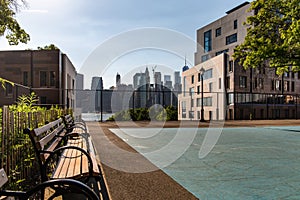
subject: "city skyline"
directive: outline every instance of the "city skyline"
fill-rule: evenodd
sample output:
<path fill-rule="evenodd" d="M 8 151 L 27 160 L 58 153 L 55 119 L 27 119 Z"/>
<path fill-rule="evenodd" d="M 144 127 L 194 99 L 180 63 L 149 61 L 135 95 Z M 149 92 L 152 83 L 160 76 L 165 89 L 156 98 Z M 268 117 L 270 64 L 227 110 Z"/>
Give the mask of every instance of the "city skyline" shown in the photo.
<path fill-rule="evenodd" d="M 181 82 L 181 71 L 176 71 L 175 70 L 173 74 L 162 74 L 160 71 L 156 70 L 157 66 L 152 67 L 149 71 L 149 69 L 147 65 L 144 70 L 148 69 L 149 73 L 149 83 L 152 84 L 160 84 L 165 86 L 169 86 L 170 89 L 175 89 L 179 91 L 181 90 L 180 86 Z M 119 85 L 125 85 L 130 86 L 132 84 L 133 88 L 137 88 L 134 86 L 138 83 L 135 83 L 135 79 L 134 77 L 140 74 L 144 73 L 143 71 L 135 73 L 132 77 L 131 83 L 127 81 L 125 82 L 122 81 L 122 76 L 123 75 L 118 72 L 116 72 L 114 85 L 112 85 L 107 88 L 104 87 L 105 79 L 104 77 L 98 76 L 93 76 L 91 82 L 88 86 L 84 86 L 84 75 L 79 73 L 78 72 L 80 82 L 83 82 L 80 84 L 80 90 L 85 89 L 89 89 L 93 90 L 98 89 L 110 89 L 115 88 Z M 100 86 L 96 87 L 95 84 L 98 84 L 97 80 L 101 80 Z M 170 86 L 167 82 L 171 82 L 171 88 Z M 158 74 L 160 75 L 159 79 L 157 79 Z M 140 85 L 142 84 L 137 84 Z"/>

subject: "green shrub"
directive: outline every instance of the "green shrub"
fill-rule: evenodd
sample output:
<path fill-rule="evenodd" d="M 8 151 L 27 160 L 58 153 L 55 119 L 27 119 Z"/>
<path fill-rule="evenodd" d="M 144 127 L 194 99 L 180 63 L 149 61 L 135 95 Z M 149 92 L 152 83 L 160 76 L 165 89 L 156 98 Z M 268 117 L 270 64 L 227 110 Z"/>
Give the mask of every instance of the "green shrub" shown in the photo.
<path fill-rule="evenodd" d="M 116 113 L 108 119 L 105 121 L 139 121 L 150 120 L 169 121 L 178 121 L 177 110 L 178 109 L 173 106 L 169 106 L 164 109 L 163 107 L 155 108 L 156 107 L 146 108 L 142 108 L 130 109 L 125 111 L 121 111 Z"/>

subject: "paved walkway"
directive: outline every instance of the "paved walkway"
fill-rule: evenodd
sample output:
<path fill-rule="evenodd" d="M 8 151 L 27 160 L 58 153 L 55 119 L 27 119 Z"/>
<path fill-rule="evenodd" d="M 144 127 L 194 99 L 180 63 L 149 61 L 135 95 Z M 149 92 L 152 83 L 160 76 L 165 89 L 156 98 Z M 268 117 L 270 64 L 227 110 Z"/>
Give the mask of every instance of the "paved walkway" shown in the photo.
<path fill-rule="evenodd" d="M 100 158 L 111 198 L 114 200 L 124 199 L 129 200 L 140 200 L 154 199 L 158 200 L 175 199 L 187 199 L 191 200 L 198 199 L 167 175 L 161 170 L 157 169 L 154 165 L 109 131 L 107 127 L 104 126 L 100 127 L 98 122 L 88 122 L 87 124 L 95 146 Z M 152 172 L 142 173 L 129 173 L 128 171 L 132 172 L 140 168 L 147 168 Z M 134 154 L 119 155 L 120 148 Z"/>

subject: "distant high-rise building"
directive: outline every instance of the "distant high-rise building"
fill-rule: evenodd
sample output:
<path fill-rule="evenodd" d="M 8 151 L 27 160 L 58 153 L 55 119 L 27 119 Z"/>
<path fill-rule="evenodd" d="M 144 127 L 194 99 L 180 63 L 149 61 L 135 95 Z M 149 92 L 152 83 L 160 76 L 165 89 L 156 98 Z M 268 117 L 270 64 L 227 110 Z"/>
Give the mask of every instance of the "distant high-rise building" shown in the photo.
<path fill-rule="evenodd" d="M 181 80 L 180 71 L 175 71 L 174 74 L 174 82 L 175 80 L 174 87 L 174 91 L 179 92 L 181 92 L 182 87 L 181 82 Z"/>
<path fill-rule="evenodd" d="M 91 99 L 91 103 L 92 107 L 93 105 L 95 106 L 95 110 L 96 112 L 100 112 L 101 110 L 101 90 L 103 90 L 103 82 L 102 77 L 92 77 L 91 91 L 92 95 Z"/>
<path fill-rule="evenodd" d="M 76 78 L 75 96 L 76 100 L 76 107 L 79 108 L 77 107 L 82 107 L 82 101 L 85 97 L 82 92 L 84 88 L 84 75 L 82 74 L 77 73 Z"/>
<path fill-rule="evenodd" d="M 102 77 L 92 77 L 91 91 L 92 90 L 103 90 L 103 81 Z"/>
<path fill-rule="evenodd" d="M 155 85 L 161 85 L 162 80 L 161 79 L 161 72 L 155 72 Z"/>
<path fill-rule="evenodd" d="M 146 84 L 150 84 L 150 76 L 149 71 L 147 66 L 145 72 Z"/>
<path fill-rule="evenodd" d="M 133 77 L 133 88 L 136 89 L 139 87 L 140 83 L 141 75 L 143 73 L 136 73 Z"/>
<path fill-rule="evenodd" d="M 168 82 L 166 81 L 171 81 L 171 76 L 169 75 L 164 75 L 164 83 Z"/>
<path fill-rule="evenodd" d="M 120 85 L 121 83 L 121 77 L 119 73 L 117 73 L 116 78 L 116 86 Z"/>
<path fill-rule="evenodd" d="M 172 89 L 172 85 L 171 76 L 169 75 L 164 75 L 164 86 L 170 89 Z"/>
<path fill-rule="evenodd" d="M 175 70 L 174 75 L 175 84 L 181 84 L 181 80 L 180 71 L 176 71 Z"/>
<path fill-rule="evenodd" d="M 76 78 L 76 89 L 79 90 L 83 90 L 84 86 L 84 75 L 82 74 L 77 73 Z"/>

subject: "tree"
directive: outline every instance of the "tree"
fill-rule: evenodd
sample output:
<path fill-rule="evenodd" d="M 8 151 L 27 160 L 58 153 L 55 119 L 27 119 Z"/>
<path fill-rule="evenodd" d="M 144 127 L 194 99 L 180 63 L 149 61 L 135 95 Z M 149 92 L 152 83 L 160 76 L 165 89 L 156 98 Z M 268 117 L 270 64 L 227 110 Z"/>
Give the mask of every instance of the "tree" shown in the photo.
<path fill-rule="evenodd" d="M 271 67 L 276 68 L 277 74 L 281 74 L 286 71 L 288 71 L 291 66 L 293 71 L 300 71 L 300 0 L 255 0 L 251 2 L 250 10 L 254 12 L 254 15 L 249 16 L 244 24 L 249 26 L 244 42 L 236 48 L 233 57 L 245 68 L 254 68 L 260 66 Z"/>
<path fill-rule="evenodd" d="M 21 9 L 19 8 L 26 6 L 26 4 L 25 0 L 0 0 L 0 36 L 5 36 L 8 41 L 10 45 L 18 45 L 20 41 L 22 43 L 27 43 L 30 39 L 29 33 L 28 35 L 25 31 L 25 30 L 21 28 L 19 24 L 15 18 L 16 13 Z"/>
<path fill-rule="evenodd" d="M 59 48 L 53 44 L 49 44 L 51 45 L 47 45 L 43 47 L 39 47 L 36 49 L 41 50 L 58 50 Z"/>

